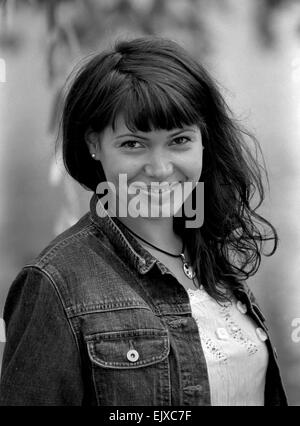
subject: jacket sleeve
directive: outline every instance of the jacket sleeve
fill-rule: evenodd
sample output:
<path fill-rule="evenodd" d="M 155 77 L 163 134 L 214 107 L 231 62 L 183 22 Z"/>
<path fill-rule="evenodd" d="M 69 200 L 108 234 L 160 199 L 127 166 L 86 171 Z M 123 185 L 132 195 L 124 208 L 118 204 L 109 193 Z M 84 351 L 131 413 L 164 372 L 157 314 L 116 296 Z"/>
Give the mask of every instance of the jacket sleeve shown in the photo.
<path fill-rule="evenodd" d="M 53 405 L 82 405 L 83 395 L 83 384 L 81 372 L 80 356 L 75 339 L 61 302 L 52 282 L 44 272 L 37 268 L 31 267 L 25 267 L 14 280 L 5 303 L 4 316 L 6 327 L 6 342 L 3 357 L 0 386 L 0 406 L 11 406 L 22 405 L 26 406 Z"/>
<path fill-rule="evenodd" d="M 243 286 L 247 295 L 250 301 L 255 312 L 259 317 L 264 324 L 266 328 L 268 328 L 267 327 L 266 323 L 265 325 L 266 319 L 258 302 L 254 294 L 247 283 L 245 282 L 243 282 Z"/>

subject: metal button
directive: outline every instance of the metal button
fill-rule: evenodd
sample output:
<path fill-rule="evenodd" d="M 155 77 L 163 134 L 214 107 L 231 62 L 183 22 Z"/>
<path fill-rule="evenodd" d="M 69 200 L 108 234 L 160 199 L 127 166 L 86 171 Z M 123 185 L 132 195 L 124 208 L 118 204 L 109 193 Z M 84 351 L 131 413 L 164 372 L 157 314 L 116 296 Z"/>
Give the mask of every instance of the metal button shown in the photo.
<path fill-rule="evenodd" d="M 268 339 L 268 337 L 266 333 L 262 328 L 258 327 L 257 329 L 256 327 L 256 331 L 257 335 L 261 341 L 264 341 Z"/>
<path fill-rule="evenodd" d="M 219 328 L 216 330 L 216 334 L 218 338 L 218 339 L 223 340 L 228 340 L 229 336 L 229 335 L 226 329 L 224 328 Z"/>
<path fill-rule="evenodd" d="M 131 362 L 136 362 L 139 358 L 139 353 L 134 349 L 132 349 L 127 352 L 127 359 Z"/>
<path fill-rule="evenodd" d="M 236 305 L 238 310 L 243 314 L 246 314 L 247 310 L 247 306 L 240 301 L 238 301 Z"/>
<path fill-rule="evenodd" d="M 139 266 L 143 269 L 144 268 L 146 264 L 146 260 L 144 259 L 140 259 L 140 261 Z"/>

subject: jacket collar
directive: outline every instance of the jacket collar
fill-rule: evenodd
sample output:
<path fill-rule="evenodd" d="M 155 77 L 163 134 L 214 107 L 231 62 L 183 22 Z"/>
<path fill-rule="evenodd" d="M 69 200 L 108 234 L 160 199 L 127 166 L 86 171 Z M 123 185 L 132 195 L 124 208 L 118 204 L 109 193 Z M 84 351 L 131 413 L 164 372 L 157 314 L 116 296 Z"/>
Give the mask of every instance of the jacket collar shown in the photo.
<path fill-rule="evenodd" d="M 167 268 L 140 245 L 137 241 L 118 218 L 110 216 L 96 193 L 94 193 L 90 201 L 90 209 L 91 219 L 98 229 L 100 229 L 109 239 L 120 256 L 129 263 L 142 274 L 147 274 L 156 262 L 162 273 L 166 272 Z"/>
<path fill-rule="evenodd" d="M 153 267 L 155 263 L 163 274 L 169 271 L 163 264 L 149 253 L 132 235 L 118 218 L 110 216 L 96 193 L 94 193 L 90 201 L 90 209 L 91 219 L 98 229 L 106 235 L 120 256 L 135 269 L 142 274 L 148 273 Z M 234 288 L 234 292 L 236 297 L 241 300 L 249 306 L 257 301 L 252 300 L 252 293 L 247 285 L 240 284 L 239 288 Z"/>

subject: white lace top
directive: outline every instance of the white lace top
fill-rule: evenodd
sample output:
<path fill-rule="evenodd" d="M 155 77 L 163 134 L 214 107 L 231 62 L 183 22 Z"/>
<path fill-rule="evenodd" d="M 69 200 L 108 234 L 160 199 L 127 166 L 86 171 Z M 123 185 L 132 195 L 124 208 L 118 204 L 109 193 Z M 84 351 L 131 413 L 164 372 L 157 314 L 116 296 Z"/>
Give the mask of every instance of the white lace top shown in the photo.
<path fill-rule="evenodd" d="M 232 296 L 231 302 L 218 303 L 202 288 L 195 290 L 187 289 L 192 310 L 192 314 L 198 324 L 200 338 L 207 364 L 211 396 L 211 404 L 217 406 L 252 405 L 264 405 L 264 396 L 265 378 L 268 361 L 268 354 L 265 342 L 267 336 L 263 329 L 258 327 L 256 323 L 247 315 L 247 307 Z"/>

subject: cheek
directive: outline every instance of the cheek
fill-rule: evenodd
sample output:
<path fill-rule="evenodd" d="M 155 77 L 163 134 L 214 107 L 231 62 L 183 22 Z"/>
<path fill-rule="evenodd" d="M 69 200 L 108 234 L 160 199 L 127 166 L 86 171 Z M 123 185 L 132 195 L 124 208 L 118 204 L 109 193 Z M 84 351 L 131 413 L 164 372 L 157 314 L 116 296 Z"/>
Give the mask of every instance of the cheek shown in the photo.
<path fill-rule="evenodd" d="M 111 158 L 111 160 L 106 163 L 106 173 L 107 181 L 112 182 L 115 186 L 117 194 L 124 191 L 128 192 L 127 191 L 127 187 L 131 181 L 136 181 L 136 176 L 139 174 L 141 166 L 135 161 L 130 161 L 126 158 Z"/>
<path fill-rule="evenodd" d="M 104 168 L 107 179 L 113 181 L 118 181 L 119 175 L 122 174 L 128 174 L 128 171 L 129 173 L 131 169 L 130 167 L 127 163 L 126 159 L 120 158 L 119 156 L 109 155 L 111 156 L 106 156 L 102 159 L 102 163 Z"/>
<path fill-rule="evenodd" d="M 140 174 L 143 166 L 143 163 L 126 158 L 123 158 L 122 161 L 119 161 L 117 167 L 115 167 L 115 170 L 117 174 L 126 174 L 127 178 L 128 181 L 135 180 L 136 176 Z"/>
<path fill-rule="evenodd" d="M 191 159 L 184 164 L 182 169 L 187 177 L 190 179 L 188 180 L 197 181 L 200 179 L 202 170 L 202 155 L 201 158 L 197 159 L 197 157 L 193 157 L 197 160 Z"/>

